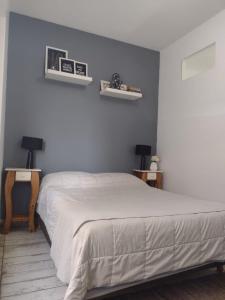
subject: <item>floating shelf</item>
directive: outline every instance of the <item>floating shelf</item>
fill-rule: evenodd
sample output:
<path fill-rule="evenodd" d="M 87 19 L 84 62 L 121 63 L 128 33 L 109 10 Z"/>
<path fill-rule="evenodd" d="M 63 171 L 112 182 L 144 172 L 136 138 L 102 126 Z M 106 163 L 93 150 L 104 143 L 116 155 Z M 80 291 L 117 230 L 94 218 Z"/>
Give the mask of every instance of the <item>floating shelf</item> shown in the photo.
<path fill-rule="evenodd" d="M 93 80 L 93 78 L 92 77 L 84 76 L 73 74 L 71 74 L 59 71 L 48 69 L 46 73 L 45 74 L 45 78 L 49 79 L 54 80 L 65 82 L 73 84 L 83 85 L 86 86 L 90 84 Z"/>
<path fill-rule="evenodd" d="M 137 100 L 143 98 L 143 95 L 140 93 L 133 92 L 120 90 L 111 88 L 109 88 L 108 87 L 101 91 L 100 90 L 100 95 L 112 97 L 117 98 L 131 100 Z"/>

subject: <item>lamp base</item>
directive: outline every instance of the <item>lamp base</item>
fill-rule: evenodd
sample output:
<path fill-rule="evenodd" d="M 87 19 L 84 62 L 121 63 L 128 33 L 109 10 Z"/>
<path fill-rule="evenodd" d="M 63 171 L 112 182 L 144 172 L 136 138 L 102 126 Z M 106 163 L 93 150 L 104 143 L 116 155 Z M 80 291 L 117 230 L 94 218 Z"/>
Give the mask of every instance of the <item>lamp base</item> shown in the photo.
<path fill-rule="evenodd" d="M 146 170 L 146 156 L 141 156 L 141 159 L 140 170 Z"/>
<path fill-rule="evenodd" d="M 29 150 L 28 152 L 26 165 L 26 169 L 33 169 L 33 158 L 34 154 L 32 150 Z"/>

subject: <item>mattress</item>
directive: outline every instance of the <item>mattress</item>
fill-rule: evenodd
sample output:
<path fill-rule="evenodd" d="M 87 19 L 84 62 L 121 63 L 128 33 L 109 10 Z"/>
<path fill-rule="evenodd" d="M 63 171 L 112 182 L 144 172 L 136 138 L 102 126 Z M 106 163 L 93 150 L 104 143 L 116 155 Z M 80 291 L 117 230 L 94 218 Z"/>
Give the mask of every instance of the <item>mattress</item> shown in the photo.
<path fill-rule="evenodd" d="M 52 242 L 51 255 L 56 265 L 58 278 L 69 285 L 64 300 L 84 300 L 87 291 L 100 287 L 112 287 L 122 284 L 127 284 L 148 279 L 192 267 L 212 262 L 225 260 L 225 203 L 203 201 L 151 188 L 138 179 L 128 174 L 88 174 L 84 173 L 74 174 L 63 173 L 47 177 L 42 184 L 38 205 L 38 212 L 44 221 Z"/>

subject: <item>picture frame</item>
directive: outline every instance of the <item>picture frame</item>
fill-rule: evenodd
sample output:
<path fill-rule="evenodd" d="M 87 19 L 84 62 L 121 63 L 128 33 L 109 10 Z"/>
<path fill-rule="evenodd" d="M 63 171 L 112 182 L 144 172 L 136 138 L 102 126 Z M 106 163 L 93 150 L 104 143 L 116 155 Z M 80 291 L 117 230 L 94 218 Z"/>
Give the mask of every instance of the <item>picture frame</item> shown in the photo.
<path fill-rule="evenodd" d="M 59 59 L 59 71 L 71 74 L 75 74 L 75 60 L 70 59 L 61 57 Z"/>
<path fill-rule="evenodd" d="M 88 76 L 88 64 L 86 63 L 81 62 L 77 61 L 75 61 L 75 74 L 82 76 Z"/>
<path fill-rule="evenodd" d="M 53 47 L 49 46 L 46 46 L 45 66 L 45 68 L 46 74 L 49 69 L 57 71 L 59 71 L 59 59 L 60 57 L 64 58 L 68 58 L 68 51 L 66 50 Z"/>
<path fill-rule="evenodd" d="M 101 80 L 100 83 L 100 90 L 102 91 L 109 87 L 110 87 L 110 82 L 109 81 Z"/>

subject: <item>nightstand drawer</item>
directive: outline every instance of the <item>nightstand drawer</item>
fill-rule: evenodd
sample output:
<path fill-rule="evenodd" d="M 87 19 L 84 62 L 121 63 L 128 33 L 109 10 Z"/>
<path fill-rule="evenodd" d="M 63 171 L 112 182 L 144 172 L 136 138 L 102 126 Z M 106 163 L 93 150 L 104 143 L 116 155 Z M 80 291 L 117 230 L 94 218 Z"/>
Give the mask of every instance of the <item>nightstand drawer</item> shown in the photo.
<path fill-rule="evenodd" d="M 157 173 L 149 173 L 151 172 L 147 173 L 147 180 L 157 180 Z"/>
<path fill-rule="evenodd" d="M 153 187 L 155 187 L 161 189 L 163 188 L 163 171 L 159 170 L 158 171 L 142 170 L 135 170 L 137 169 L 133 170 L 133 174 L 137 177 L 144 181 L 145 182 L 149 185 Z"/>
<path fill-rule="evenodd" d="M 18 181 L 27 182 L 31 181 L 31 171 L 29 172 L 18 171 L 16 172 L 15 181 Z"/>

